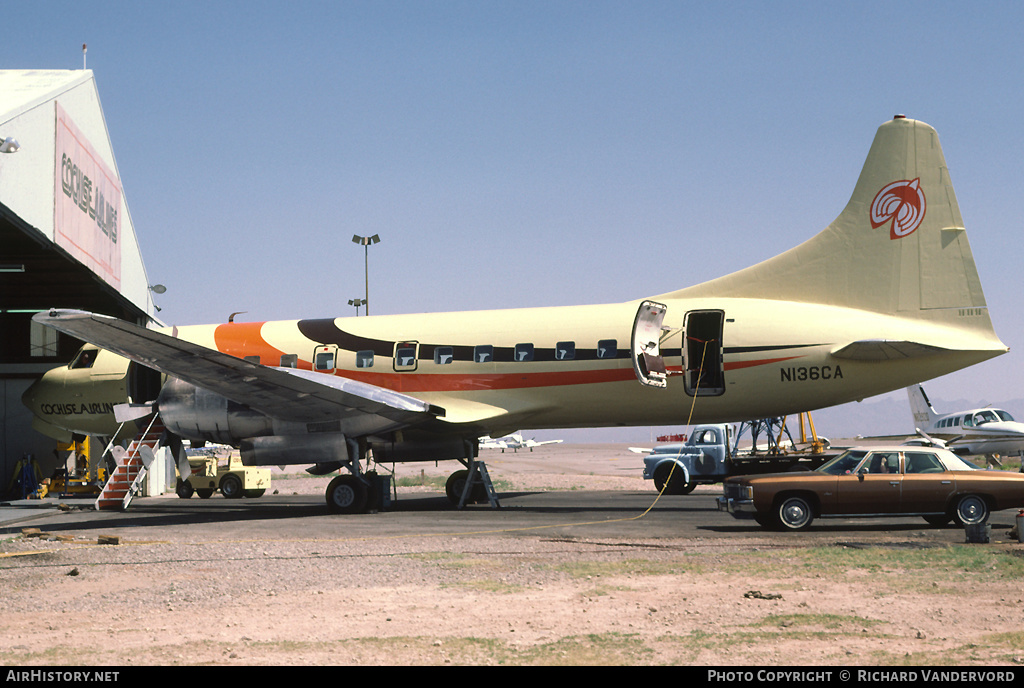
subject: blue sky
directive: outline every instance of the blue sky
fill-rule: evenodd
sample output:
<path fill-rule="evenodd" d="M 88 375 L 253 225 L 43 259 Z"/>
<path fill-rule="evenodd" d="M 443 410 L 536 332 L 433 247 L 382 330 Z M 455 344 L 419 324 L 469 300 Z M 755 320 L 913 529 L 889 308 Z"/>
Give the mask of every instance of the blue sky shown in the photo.
<path fill-rule="evenodd" d="M 386 2 L 210 2 L 20 2 L 5 8 L 0 68 L 81 69 L 81 43 L 87 43 L 125 192 L 151 280 L 168 286 L 158 302 L 169 325 L 222 321 L 234 310 L 253 320 L 351 315 L 347 300 L 364 296 L 363 249 L 350 242 L 353 234 L 381 236 L 369 254 L 371 314 L 613 302 L 661 293 L 745 267 L 795 245 L 825 227 L 846 204 L 877 126 L 899 112 L 937 127 L 998 332 L 1012 353 L 928 384 L 933 397 L 996 401 L 1022 397 L 1024 326 L 1020 314 L 1023 127 L 1024 5 L 1012 2 Z"/>

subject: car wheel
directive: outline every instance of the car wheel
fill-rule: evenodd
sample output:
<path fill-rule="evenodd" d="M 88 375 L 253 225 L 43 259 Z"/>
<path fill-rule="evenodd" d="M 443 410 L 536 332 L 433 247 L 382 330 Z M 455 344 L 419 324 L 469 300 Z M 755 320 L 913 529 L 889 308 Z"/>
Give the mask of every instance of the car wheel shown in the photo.
<path fill-rule="evenodd" d="M 989 514 L 988 506 L 984 498 L 977 495 L 968 495 L 961 498 L 957 504 L 954 514 L 954 518 L 960 526 L 973 525 L 980 525 L 987 521 Z"/>
<path fill-rule="evenodd" d="M 654 476 L 654 483 L 659 492 L 665 495 L 684 495 L 692 492 L 696 484 L 692 481 L 688 483 L 685 480 L 685 472 L 681 467 L 676 466 L 674 472 L 671 464 L 663 464 L 656 469 Z"/>
<path fill-rule="evenodd" d="M 228 474 L 220 481 L 220 491 L 225 498 L 234 499 L 242 497 L 243 487 L 241 480 L 236 475 Z"/>
<path fill-rule="evenodd" d="M 807 499 L 799 496 L 793 496 L 784 499 L 780 504 L 776 513 L 778 521 L 784 529 L 791 530 L 799 530 L 806 529 L 811 523 L 813 519 L 813 512 Z"/>

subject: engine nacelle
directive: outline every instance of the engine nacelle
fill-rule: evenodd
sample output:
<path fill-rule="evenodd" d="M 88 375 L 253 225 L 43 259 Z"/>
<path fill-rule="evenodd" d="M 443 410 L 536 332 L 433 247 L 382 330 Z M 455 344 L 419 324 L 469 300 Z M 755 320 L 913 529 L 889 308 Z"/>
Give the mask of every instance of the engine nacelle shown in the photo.
<path fill-rule="evenodd" d="M 273 420 L 264 414 L 209 391 L 174 378 L 168 378 L 161 391 L 158 400 L 161 417 L 166 427 L 174 433 L 186 438 L 236 446 L 244 439 L 275 434 Z"/>
<path fill-rule="evenodd" d="M 340 433 L 317 433 L 306 435 L 279 435 L 248 438 L 240 444 L 240 453 L 243 465 L 250 466 L 286 465 L 301 464 L 335 464 L 350 455 L 346 437 Z"/>

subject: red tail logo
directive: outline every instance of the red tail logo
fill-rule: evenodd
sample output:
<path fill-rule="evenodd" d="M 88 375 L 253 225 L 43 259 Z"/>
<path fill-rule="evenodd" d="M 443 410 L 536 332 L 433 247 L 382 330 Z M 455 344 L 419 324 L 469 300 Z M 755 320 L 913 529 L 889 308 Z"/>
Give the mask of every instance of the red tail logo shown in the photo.
<path fill-rule="evenodd" d="M 913 233 L 920 225 L 926 213 L 926 202 L 924 193 L 920 186 L 920 178 L 912 180 L 903 180 L 891 183 L 880 190 L 872 202 L 870 211 L 872 228 L 877 228 L 891 221 L 890 239 L 898 239 Z"/>

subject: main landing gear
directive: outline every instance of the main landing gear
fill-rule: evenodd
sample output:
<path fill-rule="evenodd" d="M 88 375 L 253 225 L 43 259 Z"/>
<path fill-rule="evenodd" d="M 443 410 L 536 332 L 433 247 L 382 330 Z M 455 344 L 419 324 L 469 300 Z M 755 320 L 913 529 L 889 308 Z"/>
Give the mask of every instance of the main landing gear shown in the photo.
<path fill-rule="evenodd" d="M 357 514 L 380 509 L 389 497 L 387 483 L 373 471 L 364 473 L 361 469 L 361 460 L 366 458 L 366 446 L 353 440 L 347 440 L 349 459 L 344 462 L 329 464 L 326 469 L 344 468 L 350 472 L 336 477 L 328 484 L 325 495 L 326 504 L 330 513 Z M 467 504 L 489 502 L 493 508 L 501 507 L 484 462 L 476 460 L 476 443 L 466 441 L 465 446 L 466 457 L 458 460 L 467 468 L 453 472 L 446 482 L 446 496 L 456 508 L 461 509 Z"/>

